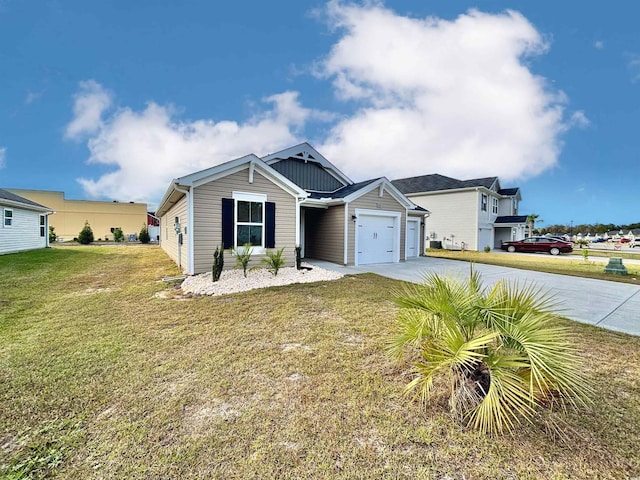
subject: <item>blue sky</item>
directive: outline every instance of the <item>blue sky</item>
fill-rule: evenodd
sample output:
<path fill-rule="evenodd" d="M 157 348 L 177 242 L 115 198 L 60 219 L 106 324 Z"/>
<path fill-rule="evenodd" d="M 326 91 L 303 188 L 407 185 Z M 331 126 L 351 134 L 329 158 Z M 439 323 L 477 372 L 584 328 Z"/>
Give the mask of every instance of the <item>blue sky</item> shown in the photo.
<path fill-rule="evenodd" d="M 146 201 L 152 209 L 173 178 L 250 153 L 263 155 L 307 140 L 355 181 L 384 175 L 391 179 L 437 172 L 462 179 L 499 175 L 503 187 L 522 187 L 521 214 L 538 213 L 545 223 L 631 223 L 639 221 L 640 34 L 637 28 L 640 4 L 629 0 L 594 9 L 558 1 L 396 1 L 359 3 L 298 1 L 264 2 L 157 1 L 113 2 L 0 0 L 0 187 L 62 190 L 68 198 Z"/>

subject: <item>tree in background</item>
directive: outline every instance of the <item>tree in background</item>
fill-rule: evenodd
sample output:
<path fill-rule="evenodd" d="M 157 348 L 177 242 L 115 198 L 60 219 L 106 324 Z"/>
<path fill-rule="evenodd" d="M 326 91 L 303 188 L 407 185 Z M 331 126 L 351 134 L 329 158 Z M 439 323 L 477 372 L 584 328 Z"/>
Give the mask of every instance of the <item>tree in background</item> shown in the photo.
<path fill-rule="evenodd" d="M 88 222 L 89 221 L 85 221 L 85 224 L 78 236 L 78 242 L 81 244 L 86 245 L 92 243 L 94 240 L 94 235 L 92 230 Z"/>
<path fill-rule="evenodd" d="M 49 243 L 54 243 L 57 239 L 57 235 L 55 232 L 55 227 L 50 225 L 49 228 Z"/>
<path fill-rule="evenodd" d="M 117 242 L 123 242 L 124 240 L 124 235 L 122 229 L 118 227 L 114 231 L 114 241 Z"/>
<path fill-rule="evenodd" d="M 150 237 L 147 226 L 145 225 L 144 224 L 140 231 L 139 236 L 139 241 L 144 244 L 148 244 L 150 241 Z"/>
<path fill-rule="evenodd" d="M 539 215 L 537 214 L 531 214 L 527 216 L 527 223 L 529 224 L 529 228 L 530 236 L 533 235 L 535 226 L 535 222 L 537 221 L 541 223 L 545 221 L 543 220 L 539 220 Z"/>

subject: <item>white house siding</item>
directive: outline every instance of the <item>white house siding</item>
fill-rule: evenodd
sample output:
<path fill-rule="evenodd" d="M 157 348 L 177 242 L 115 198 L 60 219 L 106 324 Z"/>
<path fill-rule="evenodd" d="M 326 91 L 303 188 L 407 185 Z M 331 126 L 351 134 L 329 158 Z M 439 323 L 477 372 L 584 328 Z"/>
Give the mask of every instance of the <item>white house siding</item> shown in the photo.
<path fill-rule="evenodd" d="M 222 245 L 222 198 L 232 198 L 232 191 L 267 195 L 266 202 L 275 202 L 275 235 L 276 249 L 284 248 L 284 255 L 287 267 L 295 265 L 296 227 L 296 198 L 262 175 L 256 169 L 253 176 L 253 183 L 249 183 L 249 170 L 243 170 L 194 188 L 193 226 L 194 244 L 194 273 L 201 273 L 211 271 L 215 248 Z M 254 254 L 252 258 L 252 265 L 258 265 L 264 255 Z M 228 251 L 225 259 L 226 265 L 233 266 L 234 260 Z"/>
<path fill-rule="evenodd" d="M 476 228 L 480 206 L 480 195 L 478 191 L 449 192 L 440 192 L 434 195 L 407 195 L 414 203 L 427 209 L 431 212 L 426 225 L 427 242 L 432 241 L 441 241 L 444 248 L 452 248 L 451 236 L 453 233 L 453 248 L 461 248 L 461 242 L 465 242 L 465 249 L 478 250 L 478 229 Z M 489 200 L 488 209 L 492 206 Z"/>
<path fill-rule="evenodd" d="M 385 211 L 397 212 L 402 213 L 399 224 L 400 232 L 400 253 L 399 258 L 405 261 L 405 244 L 406 222 L 406 208 L 395 199 L 388 191 L 384 190 L 381 198 L 379 188 L 376 188 L 365 194 L 348 204 L 348 239 L 347 262 L 350 266 L 355 263 L 355 222 L 351 221 L 356 209 L 361 209 Z"/>
<path fill-rule="evenodd" d="M 191 235 L 187 212 L 187 198 L 184 196 L 160 218 L 160 243 L 161 247 L 167 254 L 172 259 L 178 264 L 183 271 L 187 269 L 189 264 L 188 251 L 188 235 Z M 178 236 L 175 230 L 175 217 L 179 217 L 180 224 L 183 237 L 183 242 L 179 249 Z"/>
<path fill-rule="evenodd" d="M 13 206 L 6 206 L 0 205 L 0 217 L 3 217 L 3 212 L 4 208 L 12 210 L 13 214 L 12 226 L 8 227 L 4 227 L 4 218 L 0 226 L 0 254 L 44 248 L 47 246 L 48 230 L 47 223 L 45 219 L 45 237 L 40 237 L 40 217 L 42 213 Z"/>

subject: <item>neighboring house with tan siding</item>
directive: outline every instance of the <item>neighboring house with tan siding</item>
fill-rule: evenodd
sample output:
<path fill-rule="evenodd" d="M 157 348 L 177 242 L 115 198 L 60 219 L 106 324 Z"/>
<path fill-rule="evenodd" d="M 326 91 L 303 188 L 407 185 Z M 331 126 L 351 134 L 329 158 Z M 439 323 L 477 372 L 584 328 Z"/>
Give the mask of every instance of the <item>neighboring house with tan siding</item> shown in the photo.
<path fill-rule="evenodd" d="M 49 207 L 42 205 L 3 189 L 0 189 L 0 215 L 2 219 L 0 226 L 0 254 L 4 254 L 49 247 L 48 235 L 49 217 L 53 212 Z"/>
<path fill-rule="evenodd" d="M 78 236 L 87 221 L 91 226 L 95 239 L 113 240 L 113 233 L 116 228 L 120 228 L 124 234 L 126 239 L 129 235 L 138 234 L 143 226 L 147 224 L 147 207 L 146 203 L 122 202 L 114 202 L 86 200 L 74 200 L 65 198 L 64 192 L 56 191 L 13 189 L 7 189 L 11 192 L 34 202 L 49 206 L 56 214 L 50 218 L 50 223 L 54 228 L 59 241 L 69 241 Z"/>
<path fill-rule="evenodd" d="M 398 262 L 424 252 L 424 221 L 429 212 L 410 201 L 384 177 L 355 184 L 306 142 L 262 158 L 250 155 L 174 180 L 161 201 L 156 214 L 160 219 L 160 245 L 185 273 L 194 274 L 210 271 L 216 246 L 232 252 L 249 242 L 253 246 L 252 263 L 259 262 L 268 250 L 284 248 L 287 265 L 295 265 L 295 246 L 301 246 L 303 258 L 314 258 L 341 264 L 356 264 Z"/>
<path fill-rule="evenodd" d="M 413 202 L 424 207 L 428 206 L 430 212 L 427 235 L 430 245 L 440 245 L 444 248 L 453 249 L 465 249 L 481 251 L 487 246 L 491 248 L 500 248 L 502 242 L 523 239 L 528 235 L 527 215 L 518 215 L 518 206 L 521 199 L 520 188 L 501 188 L 498 177 L 490 177 L 467 180 L 460 180 L 436 174 L 394 180 L 392 184 Z"/>

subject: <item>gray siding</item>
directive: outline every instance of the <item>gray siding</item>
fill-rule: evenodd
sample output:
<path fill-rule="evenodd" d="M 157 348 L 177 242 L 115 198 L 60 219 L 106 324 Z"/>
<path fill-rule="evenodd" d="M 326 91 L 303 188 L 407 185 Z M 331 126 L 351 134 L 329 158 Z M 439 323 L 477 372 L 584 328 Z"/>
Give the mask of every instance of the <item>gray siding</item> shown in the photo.
<path fill-rule="evenodd" d="M 249 183 L 249 174 L 247 169 L 194 188 L 194 226 L 193 230 L 194 240 L 194 274 L 211 271 L 214 251 L 216 247 L 222 245 L 222 198 L 232 198 L 233 191 L 267 195 L 267 201 L 276 203 L 276 227 L 275 235 L 276 249 L 284 248 L 284 255 L 287 261 L 286 266 L 295 266 L 296 210 L 296 199 L 290 194 L 263 176 L 258 171 L 254 172 L 253 183 Z M 232 268 L 235 264 L 235 259 L 231 256 L 231 252 L 227 251 L 225 257 L 226 268 Z M 258 265 L 265 254 L 253 254 L 251 265 Z"/>
<path fill-rule="evenodd" d="M 305 214 L 305 257 L 328 261 L 339 264 L 344 264 L 344 205 L 339 205 L 325 209 L 321 209 L 307 208 Z"/>
<path fill-rule="evenodd" d="M 179 265 L 183 271 L 188 270 L 188 235 L 192 234 L 189 224 L 187 212 L 187 198 L 184 196 L 160 218 L 160 243 L 161 247 L 174 262 Z M 180 222 L 183 235 L 183 243 L 178 249 L 178 236 L 174 230 L 175 217 L 179 217 Z M 186 234 L 184 233 L 186 228 Z"/>
<path fill-rule="evenodd" d="M 48 229 L 45 222 L 45 237 L 40 237 L 40 212 L 24 209 L 18 207 L 0 206 L 0 254 L 45 248 L 48 235 Z M 4 227 L 4 215 L 3 211 L 5 208 L 13 211 L 13 217 L 12 226 L 8 227 Z"/>
<path fill-rule="evenodd" d="M 271 167 L 301 187 L 308 191 L 321 192 L 332 192 L 344 186 L 345 185 L 330 174 L 321 166 L 314 162 L 290 158 L 278 162 L 271 165 Z"/>
<path fill-rule="evenodd" d="M 355 208 L 362 209 L 397 212 L 402 213 L 399 224 L 400 232 L 400 260 L 405 260 L 406 208 L 384 189 L 382 198 L 379 194 L 379 188 L 376 188 L 365 194 L 356 200 L 348 204 L 348 218 L 350 219 L 355 213 Z M 355 222 L 348 221 L 348 252 L 347 261 L 349 265 L 355 264 Z"/>

